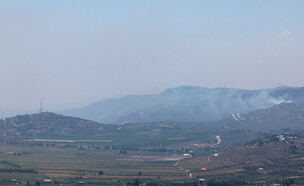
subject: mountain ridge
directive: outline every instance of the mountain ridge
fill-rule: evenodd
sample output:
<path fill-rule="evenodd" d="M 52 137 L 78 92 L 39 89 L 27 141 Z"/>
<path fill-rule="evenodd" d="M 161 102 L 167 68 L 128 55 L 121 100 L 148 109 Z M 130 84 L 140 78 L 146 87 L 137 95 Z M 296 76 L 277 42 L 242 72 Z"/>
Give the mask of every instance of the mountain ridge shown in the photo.
<path fill-rule="evenodd" d="M 271 89 L 254 90 L 222 88 L 209 88 L 194 86 L 181 86 L 167 89 L 159 94 L 135 95 L 131 95 L 120 98 L 112 99 L 114 98 L 99 101 L 82 108 L 65 110 L 62 114 L 74 116 L 83 118 L 103 123 L 115 124 L 147 122 L 168 121 L 187 121 L 191 122 L 204 121 L 215 121 L 227 117 L 233 113 L 242 112 L 249 112 L 258 109 L 269 108 L 277 104 L 288 101 L 299 101 L 304 100 L 304 87 L 279 87 Z"/>
<path fill-rule="evenodd" d="M 267 109 L 260 109 L 250 112 L 232 114 L 228 119 L 209 122 L 180 122 L 172 121 L 136 123 L 131 123 L 120 126 L 109 124 L 103 124 L 88 120 L 49 112 L 45 112 L 28 115 L 18 115 L 10 118 L 0 119 L 0 139 L 39 138 L 45 138 L 48 136 L 65 137 L 71 137 L 75 136 L 88 138 L 95 137 L 105 137 L 107 138 L 115 136 L 126 137 L 131 134 L 135 136 L 144 132 L 149 134 L 152 136 L 164 132 L 172 135 L 174 131 L 178 137 L 183 132 L 181 131 L 187 130 L 193 133 L 210 131 L 214 131 L 220 129 L 226 129 L 238 131 L 238 130 L 263 131 L 287 129 L 297 130 L 298 129 L 304 129 L 304 101 L 300 101 L 296 102 L 285 102 Z"/>

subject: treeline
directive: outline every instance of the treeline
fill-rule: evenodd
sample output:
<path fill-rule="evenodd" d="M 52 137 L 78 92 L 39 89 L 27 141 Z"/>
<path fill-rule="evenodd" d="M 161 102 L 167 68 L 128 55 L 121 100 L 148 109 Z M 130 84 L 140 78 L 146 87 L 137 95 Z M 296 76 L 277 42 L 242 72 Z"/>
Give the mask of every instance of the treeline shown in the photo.
<path fill-rule="evenodd" d="M 236 180 L 232 180 L 224 181 L 225 180 L 219 181 L 214 180 L 210 180 L 205 184 L 208 186 L 240 186 L 245 185 L 247 184 L 243 181 Z"/>
<path fill-rule="evenodd" d="M 2 168 L 1 170 L 0 168 L 0 172 L 4 172 L 13 173 L 13 172 L 20 173 L 38 173 L 38 171 L 31 169 L 14 169 L 6 168 Z"/>
<path fill-rule="evenodd" d="M 91 149 L 102 150 L 110 150 L 117 151 L 121 154 L 129 154 L 126 152 L 130 151 L 137 152 L 149 152 L 168 153 L 172 154 L 174 153 L 178 154 L 189 153 L 192 149 L 179 148 L 179 149 L 170 149 L 165 147 L 159 148 L 140 148 L 136 147 L 120 146 L 107 146 L 89 145 L 83 145 L 69 144 L 66 144 L 60 148 L 75 148 L 81 150 L 87 150 Z"/>
<path fill-rule="evenodd" d="M 9 162 L 3 160 L 3 161 L 0 162 L 3 164 L 4 164 L 15 167 L 20 168 L 20 165 L 19 165 Z"/>
<path fill-rule="evenodd" d="M 43 145 L 48 146 L 56 146 L 56 144 L 55 143 L 51 143 L 35 142 L 29 142 L 13 141 L 0 141 L 0 144 L 3 145 L 3 144 L 10 145 L 21 145 L 22 147 L 27 146 L 33 147 L 36 146 L 45 146 Z"/>
<path fill-rule="evenodd" d="M 66 143 L 68 144 L 61 143 L 61 144 L 45 142 L 34 142 L 6 141 L 0 141 L 1 144 L 12 145 L 19 145 L 22 147 L 33 147 L 37 146 L 40 147 L 56 147 L 65 149 L 68 148 L 72 148 L 80 150 L 110 150 L 117 151 L 117 153 L 124 154 L 128 154 L 128 152 L 152 152 L 161 153 L 176 154 L 193 153 L 195 150 L 191 148 L 171 148 L 163 147 L 157 148 L 153 147 L 149 148 L 150 147 L 143 148 L 131 146 L 122 146 L 118 145 L 108 146 L 96 145 L 78 144 L 74 144 Z M 13 154 L 16 155 L 21 155 L 30 154 L 30 152 L 17 152 Z"/>
<path fill-rule="evenodd" d="M 109 147 L 111 146 L 105 146 L 104 149 L 107 150 L 119 150 L 124 152 L 125 151 L 145 152 L 156 152 L 169 153 L 174 154 L 172 153 L 181 154 L 188 153 L 192 151 L 192 149 L 178 148 L 180 149 L 173 149 L 164 147 L 160 148 L 139 148 L 135 147 L 119 146 L 115 146 Z"/>

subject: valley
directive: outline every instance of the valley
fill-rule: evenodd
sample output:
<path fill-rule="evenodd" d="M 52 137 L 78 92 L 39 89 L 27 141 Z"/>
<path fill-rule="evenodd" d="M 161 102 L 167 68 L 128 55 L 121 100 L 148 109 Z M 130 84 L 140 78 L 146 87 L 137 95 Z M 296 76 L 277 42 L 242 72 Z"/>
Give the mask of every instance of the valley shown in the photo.
<path fill-rule="evenodd" d="M 174 121 L 135 123 L 129 123 L 121 125 L 102 124 L 97 122 L 49 112 L 45 112 L 29 115 L 20 115 L 0 120 L 0 178 L 0 185 L 10 185 L 16 183 L 33 185 L 39 183 L 40 185 L 55 184 L 73 185 L 77 184 L 96 185 L 121 185 L 125 184 L 134 185 L 144 184 L 149 185 L 169 185 L 226 184 L 234 185 L 279 184 L 291 183 L 304 184 L 302 174 L 304 170 L 304 129 L 303 124 L 304 106 L 303 102 L 291 102 L 278 104 L 270 108 L 257 110 L 252 112 L 236 113 L 223 120 L 204 122 L 184 122 Z"/>

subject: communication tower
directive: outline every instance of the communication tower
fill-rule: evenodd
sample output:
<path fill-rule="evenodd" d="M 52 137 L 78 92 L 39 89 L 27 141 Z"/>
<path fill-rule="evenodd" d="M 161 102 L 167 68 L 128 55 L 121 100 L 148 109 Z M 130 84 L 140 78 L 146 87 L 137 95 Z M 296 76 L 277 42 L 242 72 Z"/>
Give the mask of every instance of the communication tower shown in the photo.
<path fill-rule="evenodd" d="M 43 99 L 41 98 L 40 111 L 41 114 L 43 111 Z"/>

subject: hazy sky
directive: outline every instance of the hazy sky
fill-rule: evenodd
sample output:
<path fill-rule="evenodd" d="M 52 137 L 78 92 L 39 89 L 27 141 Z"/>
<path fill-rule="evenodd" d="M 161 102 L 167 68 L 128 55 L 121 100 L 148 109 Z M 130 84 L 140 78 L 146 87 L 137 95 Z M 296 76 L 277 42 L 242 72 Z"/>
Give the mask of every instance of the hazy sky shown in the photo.
<path fill-rule="evenodd" d="M 41 96 L 46 108 L 69 103 L 87 103 L 110 97 L 116 97 L 132 94 L 158 93 L 166 88 L 182 85 L 191 85 L 211 87 L 223 87 L 226 80 L 228 87 L 254 89 L 276 87 L 281 80 L 282 85 L 297 86 L 304 86 L 304 1 L 260 0 L 249 1 L 241 0 L 237 1 L 227 0 L 192 1 L 164 0 L 157 1 L 107 0 L 85 0 L 81 1 L 73 0 L 18 1 L 14 0 L 0 0 L 0 108 L 39 108 Z"/>

